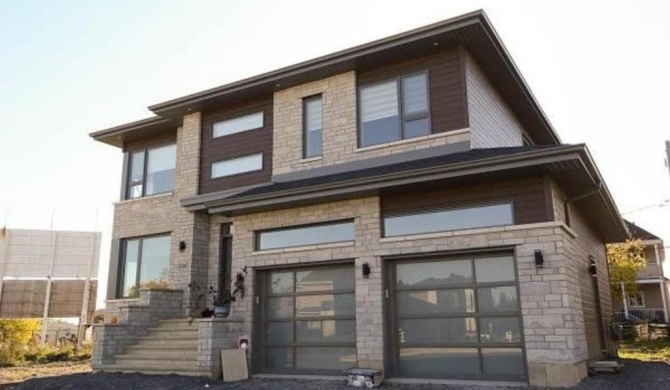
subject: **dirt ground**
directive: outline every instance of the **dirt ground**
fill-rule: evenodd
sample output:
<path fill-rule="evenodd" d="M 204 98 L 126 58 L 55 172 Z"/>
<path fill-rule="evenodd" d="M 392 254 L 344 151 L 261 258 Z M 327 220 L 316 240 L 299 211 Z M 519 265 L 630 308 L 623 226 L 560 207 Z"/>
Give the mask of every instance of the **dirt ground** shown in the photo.
<path fill-rule="evenodd" d="M 0 385 L 23 382 L 29 379 L 69 375 L 87 373 L 91 372 L 90 360 L 81 362 L 59 362 L 44 364 L 38 364 L 24 365 L 16 367 L 10 367 L 0 368 Z"/>

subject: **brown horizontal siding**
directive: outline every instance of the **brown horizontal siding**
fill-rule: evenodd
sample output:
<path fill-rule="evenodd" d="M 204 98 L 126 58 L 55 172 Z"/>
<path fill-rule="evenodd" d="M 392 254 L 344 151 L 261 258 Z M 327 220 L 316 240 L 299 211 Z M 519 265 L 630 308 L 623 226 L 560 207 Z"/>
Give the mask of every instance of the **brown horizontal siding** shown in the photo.
<path fill-rule="evenodd" d="M 550 220 L 547 211 L 542 177 L 531 177 L 522 179 L 480 184 L 469 186 L 456 186 L 427 191 L 388 195 L 382 196 L 381 201 L 381 210 L 384 215 L 409 213 L 423 209 L 432 208 L 445 208 L 484 203 L 497 200 L 511 199 L 514 207 L 515 224 L 523 224 L 543 222 Z"/>
<path fill-rule="evenodd" d="M 441 52 L 368 70 L 360 71 L 357 75 L 357 82 L 359 86 L 392 78 L 405 74 L 422 71 L 428 71 L 430 90 L 431 127 L 433 133 L 444 132 L 468 127 L 467 103 L 464 68 L 462 60 L 463 52 L 457 48 L 452 48 Z"/>
<path fill-rule="evenodd" d="M 129 142 L 124 143 L 123 147 L 123 151 L 126 152 L 141 149 L 170 144 L 171 143 L 176 143 L 177 136 L 175 127 L 173 132 L 166 133 L 155 136 L 140 139 Z"/>
<path fill-rule="evenodd" d="M 272 170 L 273 122 L 272 99 L 265 99 L 246 103 L 211 112 L 205 112 L 203 116 L 202 132 L 200 182 L 199 193 L 205 193 L 214 192 L 266 182 L 270 181 Z M 211 179 L 211 165 L 216 162 L 256 154 L 263 153 L 263 170 L 240 174 L 221 178 Z M 214 123 L 224 120 L 260 111 L 264 111 L 264 124 L 263 128 L 243 132 L 216 138 L 212 138 L 212 128 Z"/>

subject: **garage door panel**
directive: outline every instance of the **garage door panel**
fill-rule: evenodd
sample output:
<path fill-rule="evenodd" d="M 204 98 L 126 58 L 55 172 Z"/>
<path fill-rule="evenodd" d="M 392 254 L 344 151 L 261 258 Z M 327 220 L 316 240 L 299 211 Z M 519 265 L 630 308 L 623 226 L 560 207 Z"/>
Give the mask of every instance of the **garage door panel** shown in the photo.
<path fill-rule="evenodd" d="M 429 378 L 460 377 L 458 376 L 476 375 L 479 371 L 479 357 L 477 348 L 400 348 L 399 353 L 399 361 L 400 375 L 406 377 Z"/>
<path fill-rule="evenodd" d="M 451 313 L 449 314 L 466 313 L 471 313 L 475 311 L 474 298 L 474 289 L 451 289 L 449 290 L 400 291 L 396 294 L 397 300 L 397 310 L 400 315 L 422 314 L 422 315 Z"/>

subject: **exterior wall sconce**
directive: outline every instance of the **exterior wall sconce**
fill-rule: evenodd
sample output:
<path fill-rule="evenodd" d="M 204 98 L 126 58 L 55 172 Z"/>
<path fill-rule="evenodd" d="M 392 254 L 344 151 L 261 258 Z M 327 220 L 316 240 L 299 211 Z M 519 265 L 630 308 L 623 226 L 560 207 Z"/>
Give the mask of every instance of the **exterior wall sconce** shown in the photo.
<path fill-rule="evenodd" d="M 541 250 L 535 250 L 534 255 L 535 262 L 536 268 L 543 268 L 544 258 Z"/>
<path fill-rule="evenodd" d="M 179 241 L 179 249 L 180 251 L 184 251 L 186 248 L 186 242 L 182 240 L 183 241 Z"/>
<path fill-rule="evenodd" d="M 593 256 L 589 256 L 590 263 L 589 264 L 588 271 L 590 275 L 594 277 L 597 276 L 597 268 L 596 264 L 595 259 Z"/>
<path fill-rule="evenodd" d="M 362 264 L 362 274 L 363 278 L 369 278 L 371 271 L 370 265 L 366 262 Z"/>

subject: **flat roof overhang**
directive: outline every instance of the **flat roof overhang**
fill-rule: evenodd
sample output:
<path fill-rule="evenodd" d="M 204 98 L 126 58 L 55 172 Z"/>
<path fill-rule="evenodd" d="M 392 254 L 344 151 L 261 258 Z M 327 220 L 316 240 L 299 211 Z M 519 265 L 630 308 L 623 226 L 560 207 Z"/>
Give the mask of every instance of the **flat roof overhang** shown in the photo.
<path fill-rule="evenodd" d="M 170 132 L 176 132 L 177 126 L 171 120 L 157 116 L 152 117 L 92 133 L 89 135 L 96 140 L 116 147 L 123 148 L 125 143 L 156 136 L 160 136 Z"/>
<path fill-rule="evenodd" d="M 400 191 L 414 191 L 448 185 L 459 185 L 484 181 L 502 180 L 525 176 L 546 174 L 556 180 L 571 201 L 578 206 L 585 218 L 591 222 L 606 242 L 624 242 L 629 235 L 613 200 L 585 145 L 570 145 L 466 162 L 342 181 L 324 184 L 263 193 L 247 196 L 240 194 L 222 194 L 217 198 L 215 194 L 205 194 L 181 200 L 181 204 L 188 210 L 231 216 L 370 196 L 377 196 Z"/>
<path fill-rule="evenodd" d="M 272 95 L 275 91 L 352 70 L 362 71 L 381 66 L 389 62 L 409 57 L 428 55 L 446 47 L 463 46 L 476 60 L 504 99 L 510 106 L 531 136 L 539 144 L 561 144 L 560 139 L 483 11 L 479 10 L 453 18 L 310 60 L 228 84 L 150 106 L 149 109 L 159 116 L 171 120 L 173 129 L 179 127 L 184 114 L 222 107 L 228 104 Z M 118 137 L 126 137 L 129 132 L 142 131 L 138 126 L 142 121 L 92 133 L 94 139 L 117 146 L 105 133 L 115 129 Z"/>

